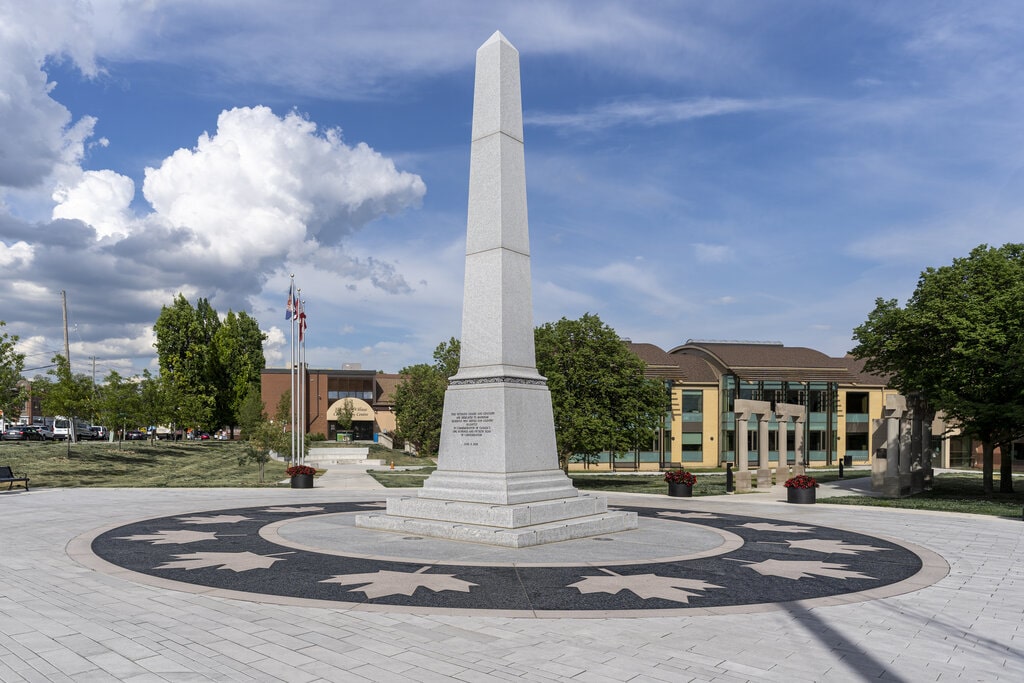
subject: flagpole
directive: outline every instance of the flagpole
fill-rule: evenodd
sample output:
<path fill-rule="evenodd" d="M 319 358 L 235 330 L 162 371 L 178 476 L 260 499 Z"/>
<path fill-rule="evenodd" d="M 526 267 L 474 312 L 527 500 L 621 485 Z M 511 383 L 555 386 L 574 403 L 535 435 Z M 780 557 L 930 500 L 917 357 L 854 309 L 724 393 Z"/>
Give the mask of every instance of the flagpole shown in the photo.
<path fill-rule="evenodd" d="M 296 378 L 295 359 L 296 353 L 295 326 L 294 303 L 295 298 L 294 275 L 291 273 L 286 315 L 290 323 L 290 354 L 289 359 L 290 379 L 289 432 L 290 442 L 289 465 L 296 465 L 294 436 L 295 430 L 295 419 L 294 402 L 296 394 Z"/>
<path fill-rule="evenodd" d="M 300 442 L 302 457 L 302 464 L 305 464 L 305 437 L 307 429 L 307 387 L 308 379 L 306 369 L 305 349 L 304 326 L 305 315 L 304 310 L 304 302 L 300 299 L 300 312 L 298 324 L 299 332 L 299 347 L 301 374 L 300 375 L 301 389 L 300 412 L 301 419 Z"/>

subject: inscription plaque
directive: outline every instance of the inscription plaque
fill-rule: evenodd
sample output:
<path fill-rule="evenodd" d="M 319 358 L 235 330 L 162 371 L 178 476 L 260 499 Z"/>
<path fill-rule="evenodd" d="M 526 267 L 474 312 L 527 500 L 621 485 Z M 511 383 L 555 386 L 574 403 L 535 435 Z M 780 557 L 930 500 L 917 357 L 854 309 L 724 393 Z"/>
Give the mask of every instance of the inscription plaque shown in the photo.
<path fill-rule="evenodd" d="M 463 446 L 479 446 L 479 437 L 492 433 L 495 411 L 468 411 L 464 412 L 455 412 L 451 413 L 452 432 L 460 438 Z"/>

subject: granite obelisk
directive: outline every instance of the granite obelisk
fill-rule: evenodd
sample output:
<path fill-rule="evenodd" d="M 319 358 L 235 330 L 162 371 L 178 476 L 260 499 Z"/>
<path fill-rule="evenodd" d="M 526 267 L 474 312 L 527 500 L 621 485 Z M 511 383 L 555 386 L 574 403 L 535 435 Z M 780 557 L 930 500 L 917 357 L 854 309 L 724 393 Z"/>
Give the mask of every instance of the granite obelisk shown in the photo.
<path fill-rule="evenodd" d="M 437 469 L 426 481 L 419 495 L 387 499 L 387 513 L 357 516 L 356 526 L 512 547 L 528 546 L 637 528 L 636 514 L 608 510 L 604 497 L 580 494 L 558 466 L 551 398 L 544 378 L 537 372 L 534 342 L 523 132 L 518 51 L 497 31 L 477 51 L 472 136 L 460 368 L 446 390 Z"/>

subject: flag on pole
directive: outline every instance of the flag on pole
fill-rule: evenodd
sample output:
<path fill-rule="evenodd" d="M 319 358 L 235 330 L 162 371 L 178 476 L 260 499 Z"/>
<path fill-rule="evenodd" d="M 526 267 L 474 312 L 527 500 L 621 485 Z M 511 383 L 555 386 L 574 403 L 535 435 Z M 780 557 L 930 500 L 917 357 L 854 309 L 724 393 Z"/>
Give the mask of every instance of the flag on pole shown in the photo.
<path fill-rule="evenodd" d="M 298 322 L 298 327 L 299 341 L 304 342 L 304 332 L 306 328 L 306 316 L 303 303 L 297 300 L 296 303 L 296 307 Z"/>
<path fill-rule="evenodd" d="M 294 281 L 291 282 L 286 305 L 286 310 L 285 319 L 288 320 L 292 319 L 295 308 L 295 292 Z"/>

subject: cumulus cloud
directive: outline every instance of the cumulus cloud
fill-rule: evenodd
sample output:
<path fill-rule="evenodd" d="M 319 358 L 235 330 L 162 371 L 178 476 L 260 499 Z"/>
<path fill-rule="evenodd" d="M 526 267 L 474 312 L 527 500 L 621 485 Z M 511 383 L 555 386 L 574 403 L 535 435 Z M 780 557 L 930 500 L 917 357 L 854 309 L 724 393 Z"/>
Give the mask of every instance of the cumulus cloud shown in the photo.
<path fill-rule="evenodd" d="M 394 163 L 362 143 L 350 147 L 344 144 L 339 130 L 331 129 L 319 135 L 316 124 L 293 112 L 279 118 L 267 107 L 258 106 L 221 112 L 214 135 L 203 134 L 193 150 L 179 149 L 157 168 L 146 168 L 143 193 L 157 214 L 170 228 L 189 230 L 194 237 L 182 246 L 189 258 L 211 259 L 227 267 L 249 267 L 270 258 L 279 259 L 309 239 L 330 245 L 376 218 L 417 204 L 425 193 L 425 186 L 418 176 L 396 170 Z"/>
<path fill-rule="evenodd" d="M 95 354 L 117 347 L 142 357 L 152 353 L 152 340 L 142 327 L 151 326 L 160 308 L 180 292 L 188 298 L 207 297 L 219 308 L 247 308 L 271 275 L 291 259 L 331 262 L 332 267 L 388 293 L 412 291 L 393 264 L 374 257 L 347 254 L 341 245 L 345 238 L 376 219 L 419 204 L 426 191 L 420 176 L 398 170 L 393 162 L 365 144 L 346 145 L 338 129 L 320 131 L 315 123 L 294 112 L 279 117 L 263 106 L 222 111 L 213 134 L 202 133 L 194 148 L 177 150 L 157 166 L 146 170 L 142 191 L 153 210 L 139 213 L 132 209 L 136 188 L 131 178 L 110 170 L 84 171 L 78 165 L 93 122 L 65 129 L 57 158 L 38 173 L 55 184 L 51 222 L 35 224 L 8 214 L 0 217 L 0 263 L 6 276 L 0 283 L 0 297 L 35 303 L 39 307 L 18 317 L 28 326 L 50 320 L 60 290 L 71 290 L 77 308 L 90 323 L 80 328 L 80 351 Z M 39 249 L 46 257 L 40 269 Z"/>
<path fill-rule="evenodd" d="M 52 218 L 79 219 L 91 225 L 96 230 L 98 237 L 117 236 L 123 237 L 129 233 L 134 219 L 129 208 L 135 193 L 135 183 L 129 178 L 109 170 L 84 172 L 74 186 L 59 185 L 53 194 L 53 199 L 57 203 L 52 212 Z"/>

